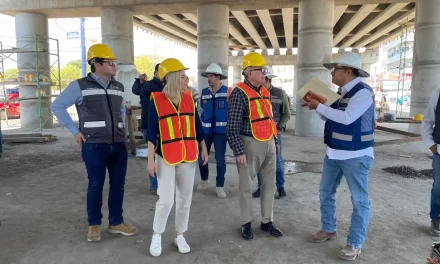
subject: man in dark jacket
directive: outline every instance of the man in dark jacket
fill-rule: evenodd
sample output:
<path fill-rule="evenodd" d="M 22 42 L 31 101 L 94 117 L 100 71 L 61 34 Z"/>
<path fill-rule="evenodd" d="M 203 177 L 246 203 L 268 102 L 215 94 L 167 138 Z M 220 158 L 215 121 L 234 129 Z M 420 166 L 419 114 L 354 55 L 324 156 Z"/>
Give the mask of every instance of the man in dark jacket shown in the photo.
<path fill-rule="evenodd" d="M 147 76 L 145 74 L 141 74 L 135 81 L 133 85 L 132 90 L 133 94 L 140 96 L 140 103 L 142 108 L 141 119 L 141 127 L 145 141 L 147 136 L 148 120 L 148 111 L 150 100 L 150 96 L 152 92 L 159 92 L 163 90 L 163 83 L 160 81 L 158 72 L 159 64 L 156 64 L 155 68 L 154 77 L 150 81 L 146 81 Z M 156 194 L 158 186 L 157 182 L 157 178 L 150 176 L 150 191 Z"/>

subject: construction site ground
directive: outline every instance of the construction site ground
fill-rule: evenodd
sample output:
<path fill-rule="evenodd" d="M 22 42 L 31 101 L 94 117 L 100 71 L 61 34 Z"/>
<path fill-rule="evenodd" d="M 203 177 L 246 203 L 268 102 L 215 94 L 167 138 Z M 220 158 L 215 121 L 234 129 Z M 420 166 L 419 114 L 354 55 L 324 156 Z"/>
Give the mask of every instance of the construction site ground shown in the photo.
<path fill-rule="evenodd" d="M 210 188 L 202 192 L 195 190 L 200 178 L 197 171 L 188 232 L 184 234 L 191 248 L 190 254 L 180 254 L 172 243 L 174 234 L 174 208 L 168 220 L 167 229 L 162 238 L 163 252 L 161 257 L 155 258 L 150 256 L 149 251 L 155 204 L 158 198 L 150 193 L 145 159 L 130 156 L 125 188 L 124 211 L 125 220 L 139 229 L 138 235 L 130 237 L 123 237 L 107 233 L 107 215 L 108 179 L 104 192 L 102 241 L 95 243 L 86 242 L 87 222 L 86 208 L 87 178 L 79 147 L 67 131 L 57 128 L 43 131 L 59 137 L 56 142 L 28 144 L 4 145 L 4 158 L 0 160 L 0 263 L 4 264 L 131 263 L 197 263 L 203 264 L 232 263 L 299 263 L 343 263 L 336 255 L 345 244 L 350 222 L 352 207 L 349 190 L 344 179 L 337 192 L 337 207 L 339 239 L 321 244 L 310 243 L 307 239 L 309 234 L 320 229 L 319 185 L 325 148 L 321 138 L 301 138 L 293 136 L 294 115 L 283 137 L 283 155 L 285 160 L 303 162 L 305 171 L 285 174 L 287 197 L 274 201 L 274 215 L 276 223 L 285 234 L 282 238 L 274 238 L 260 230 L 260 210 L 259 199 L 254 199 L 254 240 L 244 241 L 240 234 L 238 187 L 238 176 L 236 166 L 228 161 L 225 187 L 228 197 L 224 199 L 217 198 L 215 192 L 215 163 L 210 163 Z M 429 219 L 431 179 L 410 179 L 382 171 L 384 167 L 405 165 L 420 169 L 431 169 L 430 151 L 419 141 L 375 147 L 375 163 L 370 173 L 369 184 L 371 203 L 371 216 L 367 240 L 356 263 L 424 263 L 434 240 L 429 234 L 430 217 Z M 394 134 L 377 131 L 376 142 L 405 137 Z M 22 133 L 20 129 L 3 130 L 3 134 Z"/>

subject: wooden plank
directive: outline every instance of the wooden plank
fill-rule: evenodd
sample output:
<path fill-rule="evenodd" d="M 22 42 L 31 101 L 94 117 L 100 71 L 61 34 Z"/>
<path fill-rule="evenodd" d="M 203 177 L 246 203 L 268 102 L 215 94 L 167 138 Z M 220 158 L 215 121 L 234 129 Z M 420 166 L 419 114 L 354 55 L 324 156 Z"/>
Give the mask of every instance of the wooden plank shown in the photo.
<path fill-rule="evenodd" d="M 405 144 L 405 143 L 421 141 L 423 139 L 419 136 L 417 137 L 411 137 L 402 139 L 398 139 L 385 141 L 379 142 L 375 142 L 373 147 L 383 146 L 384 145 L 401 144 Z"/>
<path fill-rule="evenodd" d="M 421 135 L 405 131 L 395 129 L 381 126 L 379 126 L 375 128 L 377 129 L 375 130 L 379 130 L 392 133 L 401 135 L 411 137 L 418 137 Z"/>
<path fill-rule="evenodd" d="M 7 135 L 3 134 L 3 138 L 13 138 L 30 137 L 51 137 L 51 135 L 44 135 L 41 133 L 28 133 L 26 134 L 9 134 Z"/>
<path fill-rule="evenodd" d="M 21 137 L 17 138 L 3 138 L 3 142 L 6 143 L 38 143 L 55 141 L 57 139 L 54 137 Z"/>

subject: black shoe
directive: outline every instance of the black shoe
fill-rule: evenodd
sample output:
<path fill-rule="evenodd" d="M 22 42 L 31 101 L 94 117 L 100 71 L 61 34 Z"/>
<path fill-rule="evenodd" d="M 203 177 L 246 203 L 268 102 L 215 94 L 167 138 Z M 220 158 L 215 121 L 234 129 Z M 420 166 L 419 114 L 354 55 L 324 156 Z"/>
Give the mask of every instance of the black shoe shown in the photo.
<path fill-rule="evenodd" d="M 270 222 L 266 223 L 267 224 L 261 223 L 261 228 L 262 230 L 267 232 L 271 234 L 272 236 L 279 237 L 283 235 L 282 231 L 276 227 L 272 221 L 268 221 Z"/>
<path fill-rule="evenodd" d="M 260 189 L 258 188 L 252 195 L 253 198 L 257 198 L 260 197 Z"/>
<path fill-rule="evenodd" d="M 278 187 L 278 193 L 280 198 L 283 197 L 287 196 L 286 195 L 286 191 L 285 193 L 284 187 L 280 187 L 279 189 Z"/>
<path fill-rule="evenodd" d="M 248 240 L 253 239 L 253 235 L 251 226 L 251 222 L 249 222 L 243 225 L 242 226 L 242 237 L 246 240 Z"/>

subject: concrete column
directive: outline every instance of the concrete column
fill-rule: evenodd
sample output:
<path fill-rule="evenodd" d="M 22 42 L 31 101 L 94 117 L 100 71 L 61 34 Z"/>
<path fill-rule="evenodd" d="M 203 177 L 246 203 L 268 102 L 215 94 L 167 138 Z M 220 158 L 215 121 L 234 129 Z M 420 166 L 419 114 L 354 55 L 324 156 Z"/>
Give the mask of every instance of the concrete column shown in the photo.
<path fill-rule="evenodd" d="M 330 71 L 325 68 L 323 63 L 332 61 L 332 56 L 333 36 L 332 32 L 333 28 L 334 0 L 299 0 L 298 53 L 296 86 L 298 90 L 313 77 L 318 78 L 331 88 L 331 78 Z M 295 135 L 305 137 L 322 137 L 324 130 L 324 123 L 313 110 L 301 106 L 302 98 L 296 98 Z"/>
<path fill-rule="evenodd" d="M 132 93 L 131 89 L 134 80 L 139 74 L 134 64 L 134 54 L 133 31 L 133 12 L 127 9 L 111 7 L 105 7 L 101 9 L 101 20 L 102 42 L 110 46 L 115 55 L 118 59 L 117 71 L 115 79 L 124 84 L 125 89 L 124 96 L 127 104 L 140 106 L 140 98 Z"/>
<path fill-rule="evenodd" d="M 371 68 L 372 64 L 368 63 L 362 63 L 362 67 L 361 65 L 362 70 L 366 71 L 366 72 L 370 73 L 370 77 L 366 78 L 362 78 L 362 81 L 367 84 L 371 86 L 371 78 L 373 75 L 372 71 L 371 73 Z M 372 87 L 373 89 L 374 91 L 374 87 Z"/>
<path fill-rule="evenodd" d="M 222 69 L 223 73 L 227 74 L 228 70 L 229 40 L 228 42 L 229 30 L 229 6 L 222 4 L 203 4 L 198 7 L 198 16 L 197 20 L 198 24 L 197 30 L 198 42 L 197 53 L 198 51 L 198 87 L 199 91 L 204 88 L 208 87 L 207 78 L 200 76 L 201 72 L 205 71 L 208 66 L 212 63 L 218 64 Z"/>
<path fill-rule="evenodd" d="M 20 98 L 31 98 L 27 100 L 20 101 L 20 107 L 21 125 L 23 129 L 31 130 L 43 128 L 48 128 L 53 127 L 53 120 L 50 109 L 51 101 L 50 97 L 41 98 L 41 101 L 38 100 L 38 86 L 34 85 L 19 85 Z M 35 13 L 17 13 L 15 17 L 16 37 L 16 47 L 35 51 L 36 47 L 40 51 L 49 49 L 48 36 L 48 20 L 46 15 Z M 47 52 L 38 52 L 38 56 L 34 51 L 27 53 L 17 53 L 18 76 L 23 78 L 25 74 L 34 74 L 35 78 L 39 74 L 51 78 L 49 55 Z M 48 85 L 40 85 L 40 92 L 41 96 L 51 96 L 51 87 Z M 36 34 L 39 36 L 36 41 Z M 37 59 L 38 61 L 38 70 L 37 67 Z"/>
<path fill-rule="evenodd" d="M 440 84 L 437 77 L 440 76 L 440 54 L 439 50 L 440 42 L 440 6 L 438 0 L 418 0 L 416 3 L 416 19 L 414 48 L 413 61 L 413 71 L 411 92 L 411 101 L 410 118 L 417 114 L 424 114 L 428 105 L 432 92 L 440 88 Z M 415 133 L 420 133 L 420 125 L 409 125 L 409 131 Z"/>
<path fill-rule="evenodd" d="M 233 84 L 240 82 L 243 80 L 242 71 L 241 66 L 233 66 Z"/>

